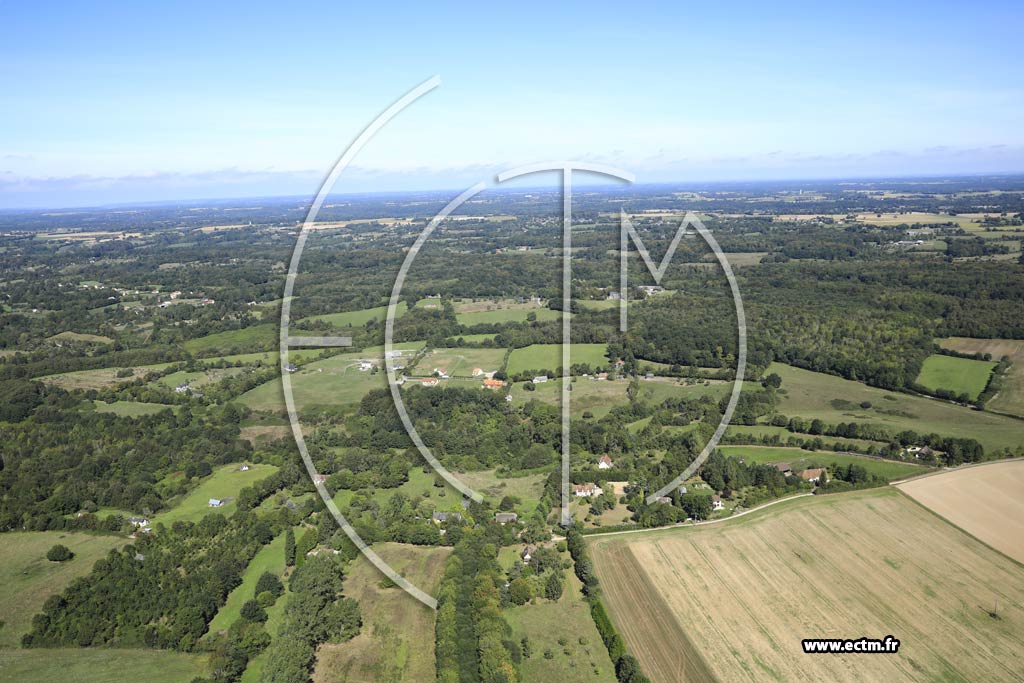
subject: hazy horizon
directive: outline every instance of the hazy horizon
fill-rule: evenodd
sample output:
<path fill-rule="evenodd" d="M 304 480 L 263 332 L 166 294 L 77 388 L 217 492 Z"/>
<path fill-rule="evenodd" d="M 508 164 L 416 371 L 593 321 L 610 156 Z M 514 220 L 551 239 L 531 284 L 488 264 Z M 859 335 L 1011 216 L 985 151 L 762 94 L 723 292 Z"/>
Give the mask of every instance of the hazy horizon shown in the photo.
<path fill-rule="evenodd" d="M 312 194 L 344 148 L 378 113 L 410 88 L 436 74 L 443 84 L 397 117 L 369 143 L 336 185 L 341 192 L 463 188 L 500 169 L 548 159 L 579 159 L 626 168 L 646 183 L 1024 173 L 1023 56 L 1016 48 L 1024 8 L 1016 3 L 998 2 L 961 8 L 871 1 L 867 5 L 828 7 L 793 2 L 771 5 L 670 7 L 589 3 L 558 6 L 524 3 L 514 9 L 399 6 L 391 8 L 312 5 L 289 15 L 273 4 L 247 3 L 244 10 L 200 4 L 158 8 L 117 1 L 100 7 L 68 6 L 54 17 L 15 3 L 0 4 L 0 22 L 8 29 L 0 50 L 0 71 L 5 77 L 5 106 L 0 109 L 0 207 L 65 207 L 154 201 Z"/>

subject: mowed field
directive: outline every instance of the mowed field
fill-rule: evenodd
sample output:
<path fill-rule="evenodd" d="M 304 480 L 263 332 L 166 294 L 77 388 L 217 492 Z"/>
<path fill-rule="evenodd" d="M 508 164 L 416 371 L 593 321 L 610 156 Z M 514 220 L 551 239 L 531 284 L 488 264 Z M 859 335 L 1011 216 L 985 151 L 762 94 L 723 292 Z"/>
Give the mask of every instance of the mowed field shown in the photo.
<path fill-rule="evenodd" d="M 991 399 L 987 402 L 986 407 L 993 410 L 1024 416 L 1024 340 L 992 339 L 979 339 L 959 337 L 953 337 L 938 341 L 942 347 L 965 353 L 990 353 L 994 361 L 1006 356 L 1010 357 L 1011 365 L 1005 378 L 1003 388 Z"/>
<path fill-rule="evenodd" d="M 207 674 L 207 659 L 205 655 L 187 654 L 164 650 L 143 649 L 76 648 L 56 649 L 0 650 L 0 683 L 110 683 L 116 681 L 144 681 L 148 683 L 184 683 Z"/>
<path fill-rule="evenodd" d="M 296 328 L 301 328 L 303 323 L 308 321 L 325 322 L 336 328 L 348 328 L 365 326 L 371 320 L 384 321 L 389 307 L 385 305 L 368 309 L 314 316 L 300 320 L 296 324 Z M 396 319 L 407 311 L 407 303 L 403 301 L 397 305 L 395 315 Z"/>
<path fill-rule="evenodd" d="M 432 374 L 435 368 L 442 370 L 451 377 L 471 377 L 474 368 L 479 368 L 485 372 L 493 372 L 501 369 L 506 351 L 500 348 L 495 349 L 471 348 L 442 348 L 434 350 L 419 362 L 413 374 L 417 376 L 426 376 Z"/>
<path fill-rule="evenodd" d="M 387 387 L 387 376 L 384 370 L 383 351 L 377 347 L 356 353 L 343 354 L 309 363 L 289 375 L 296 404 L 299 410 L 314 406 L 342 406 L 357 403 L 369 390 Z M 254 410 L 264 410 L 281 411 L 285 409 L 284 397 L 281 379 L 277 378 L 242 394 L 239 400 Z M 403 362 L 407 362 L 413 350 L 422 347 L 423 343 L 395 344 L 395 350 L 404 350 Z M 380 368 L 377 373 L 360 370 L 360 362 L 363 358 L 375 360 Z"/>
<path fill-rule="evenodd" d="M 168 526 L 177 521 L 198 522 L 208 514 L 216 512 L 226 517 L 231 515 L 236 507 L 235 499 L 241 489 L 265 478 L 277 470 L 276 466 L 265 464 L 250 464 L 249 471 L 241 471 L 239 462 L 221 467 L 216 470 L 170 509 L 157 513 L 152 519 L 153 524 L 162 523 Z M 209 507 L 208 503 L 211 498 L 230 499 L 225 504 L 218 508 Z"/>
<path fill-rule="evenodd" d="M 570 400 L 573 417 L 580 417 L 588 410 L 597 420 L 607 414 L 613 407 L 626 403 L 629 382 L 625 380 L 594 380 L 586 378 L 576 378 L 572 385 Z M 655 405 L 671 397 L 697 398 L 706 394 L 719 398 L 727 394 L 732 388 L 732 382 L 713 382 L 709 384 L 681 384 L 673 379 L 660 378 L 653 380 L 640 382 L 639 398 Z M 548 382 L 535 385 L 533 391 L 525 390 L 526 382 L 515 383 L 512 388 L 513 404 L 518 406 L 531 400 L 538 400 L 557 406 L 561 404 L 561 378 L 551 378 Z"/>
<path fill-rule="evenodd" d="M 898 488 L 937 514 L 991 546 L 1024 564 L 1024 459 L 970 467 L 921 478 L 899 484 Z"/>
<path fill-rule="evenodd" d="M 614 623 L 654 683 L 674 681 L 1021 681 L 1020 645 L 1024 632 L 1024 573 L 1016 563 L 934 515 L 893 488 L 843 494 L 801 497 L 719 525 L 590 538 L 592 555 Z M 890 634 L 902 641 L 898 654 L 807 655 L 802 652 L 802 638 L 883 638 Z M 998 614 L 989 614 L 998 601 Z"/>
<path fill-rule="evenodd" d="M 930 469 L 917 464 L 892 461 L 824 451 L 808 451 L 797 448 L 753 446 L 720 446 L 719 449 L 724 455 L 742 457 L 748 462 L 764 463 L 777 462 L 787 462 L 795 471 L 814 467 L 829 467 L 834 463 L 843 466 L 851 464 L 863 466 L 869 473 L 891 480 L 927 473 Z"/>
<path fill-rule="evenodd" d="M 797 416 L 809 419 L 817 418 L 831 424 L 854 421 L 886 426 L 895 433 L 904 430 L 913 430 L 921 434 L 933 433 L 954 437 L 969 437 L 978 440 L 989 453 L 1006 447 L 1015 448 L 1024 444 L 1024 430 L 1019 420 L 955 405 L 948 402 L 878 389 L 861 383 L 772 362 L 767 372 L 780 374 L 782 382 L 778 412 L 788 416 Z M 865 401 L 872 403 L 870 409 L 862 409 L 859 404 Z"/>
<path fill-rule="evenodd" d="M 0 648 L 18 648 L 22 635 L 30 630 L 32 617 L 39 612 L 48 597 L 61 591 L 73 580 L 88 574 L 97 560 L 106 556 L 110 550 L 123 546 L 128 540 L 120 536 L 64 532 L 12 532 L 4 534 L 0 546 L 0 621 L 6 622 L 0 628 Z M 46 560 L 46 552 L 55 544 L 66 545 L 75 555 L 70 561 L 59 563 Z M 0 680 L 4 679 L 4 666 L 0 663 Z"/>
<path fill-rule="evenodd" d="M 516 349 L 510 354 L 507 371 L 511 375 L 526 371 L 547 370 L 554 372 L 562 365 L 562 347 L 558 344 L 535 344 L 522 348 Z M 570 344 L 570 364 L 581 363 L 587 363 L 594 368 L 608 366 L 609 362 L 606 356 L 607 347 L 603 344 Z"/>
<path fill-rule="evenodd" d="M 435 680 L 434 641 L 434 622 L 436 613 L 396 586 L 382 587 L 383 575 L 361 554 L 346 569 L 344 594 L 358 600 L 363 622 L 360 634 L 346 643 L 321 645 L 318 650 L 316 666 L 313 677 L 314 683 L 428 683 Z M 443 547 L 428 548 L 395 543 L 376 544 L 373 549 L 400 574 L 428 593 L 436 594 L 450 549 Z"/>
<path fill-rule="evenodd" d="M 916 382 L 931 390 L 946 389 L 957 394 L 966 393 L 973 401 L 983 391 L 996 364 L 995 361 L 984 361 L 934 354 L 925 359 Z"/>

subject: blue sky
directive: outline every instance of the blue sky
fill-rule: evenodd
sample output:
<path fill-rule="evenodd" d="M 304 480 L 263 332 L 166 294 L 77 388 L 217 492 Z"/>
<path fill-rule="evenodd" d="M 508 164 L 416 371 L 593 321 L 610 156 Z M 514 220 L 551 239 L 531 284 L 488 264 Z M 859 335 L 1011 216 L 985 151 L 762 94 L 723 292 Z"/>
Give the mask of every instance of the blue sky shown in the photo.
<path fill-rule="evenodd" d="M 0 207 L 65 206 L 191 198 L 311 194 L 348 142 L 382 109 L 411 86 L 439 73 L 444 84 L 395 120 L 365 150 L 335 188 L 339 192 L 463 187 L 500 168 L 541 160 L 574 158 L 605 162 L 632 170 L 640 182 L 849 177 L 1024 171 L 1024 53 L 1019 49 L 1022 3 L 843 3 L 828 9 L 820 3 L 684 4 L 671 8 L 641 3 L 526 3 L 429 7 L 424 3 L 303 3 L 293 10 L 259 2 L 216 7 L 201 3 L 24 3 L 0 0 Z"/>

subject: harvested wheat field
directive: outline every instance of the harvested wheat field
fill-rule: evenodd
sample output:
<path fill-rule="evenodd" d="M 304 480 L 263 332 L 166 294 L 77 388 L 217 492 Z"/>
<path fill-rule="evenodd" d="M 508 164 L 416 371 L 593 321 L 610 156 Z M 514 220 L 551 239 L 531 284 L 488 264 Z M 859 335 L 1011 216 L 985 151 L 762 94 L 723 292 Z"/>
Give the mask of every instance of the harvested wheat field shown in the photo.
<path fill-rule="evenodd" d="M 706 681 L 1024 681 L 1020 660 L 1024 630 L 1024 572 L 1021 567 L 891 488 L 851 493 L 798 498 L 724 524 L 590 538 L 589 542 L 607 606 L 630 651 L 637 656 L 646 674 L 656 683 Z M 801 638 L 883 638 L 888 634 L 902 641 L 898 654 L 803 654 Z"/>
<path fill-rule="evenodd" d="M 1024 564 L 1024 459 L 986 464 L 920 478 L 898 485 L 899 489 L 939 515 L 996 549 Z"/>

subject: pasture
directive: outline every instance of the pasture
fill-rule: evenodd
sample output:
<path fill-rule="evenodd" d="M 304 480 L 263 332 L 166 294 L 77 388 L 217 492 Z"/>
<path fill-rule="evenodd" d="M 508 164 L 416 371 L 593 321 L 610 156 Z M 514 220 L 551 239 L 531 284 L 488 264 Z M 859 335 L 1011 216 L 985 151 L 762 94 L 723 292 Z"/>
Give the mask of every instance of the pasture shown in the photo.
<path fill-rule="evenodd" d="M 504 306 L 485 310 L 478 310 L 467 312 L 459 312 L 455 315 L 459 323 L 465 325 L 490 324 L 497 324 L 509 322 L 523 322 L 528 320 L 531 315 L 538 321 L 559 320 L 562 312 L 540 306 L 528 304 L 509 304 Z"/>
<path fill-rule="evenodd" d="M 204 337 L 185 341 L 181 346 L 188 352 L 196 356 L 235 353 L 245 353 L 269 347 L 276 347 L 280 326 L 276 323 L 263 323 L 254 326 L 212 334 Z"/>
<path fill-rule="evenodd" d="M 939 354 L 934 354 L 925 359 L 916 382 L 933 391 L 943 389 L 954 392 L 956 395 L 967 394 L 971 400 L 976 400 L 978 396 L 986 387 L 996 362 L 967 359 Z"/>
<path fill-rule="evenodd" d="M 343 406 L 357 403 L 369 390 L 387 387 L 387 376 L 383 368 L 383 350 L 378 347 L 355 353 L 343 354 L 309 363 L 290 375 L 294 399 L 299 410 L 314 406 Z M 241 396 L 239 400 L 254 410 L 285 410 L 285 405 L 281 379 L 277 378 L 252 389 Z M 404 350 L 406 363 L 412 351 L 422 346 L 422 343 L 395 344 L 395 350 Z M 381 369 L 377 373 L 360 369 L 360 360 L 373 359 Z"/>
<path fill-rule="evenodd" d="M 525 682 L 554 681 L 561 683 L 614 683 L 616 679 L 613 665 L 602 642 L 581 592 L 581 584 L 572 571 L 568 570 L 564 572 L 564 589 L 561 598 L 556 603 L 540 597 L 532 604 L 510 607 L 502 612 L 512 629 L 514 642 L 528 636 L 533 656 L 522 659 L 521 680 Z M 549 659 L 543 654 L 549 650 L 553 656 Z M 566 641 L 564 645 L 559 643 L 560 639 Z"/>
<path fill-rule="evenodd" d="M 597 419 L 607 415 L 611 409 L 628 401 L 626 392 L 630 382 L 623 380 L 597 380 L 579 377 L 573 381 L 570 399 L 573 417 L 580 417 L 588 411 Z M 733 384 L 721 382 L 708 384 L 680 384 L 674 380 L 658 379 L 640 382 L 639 399 L 658 404 L 668 398 L 681 396 L 689 398 L 697 398 L 704 395 L 719 397 L 726 395 Z M 526 382 L 517 383 L 512 386 L 513 405 L 519 406 L 531 400 L 537 400 L 557 406 L 561 406 L 561 379 L 556 377 L 545 383 L 534 385 L 534 391 L 525 390 Z"/>
<path fill-rule="evenodd" d="M 379 321 L 384 321 L 389 307 L 385 305 L 367 309 L 314 316 L 300 320 L 296 323 L 296 328 L 301 328 L 306 321 L 325 322 L 336 328 L 343 328 L 362 327 L 372 320 Z M 396 309 L 395 318 L 400 317 L 408 310 L 407 302 L 400 301 Z"/>
<path fill-rule="evenodd" d="M 126 377 L 117 377 L 118 372 L 124 368 L 115 367 L 67 372 L 33 378 L 44 383 L 57 385 L 66 390 L 81 389 L 85 390 L 110 388 L 143 377 L 150 371 L 159 371 L 169 367 L 171 363 L 158 364 L 132 367 L 133 375 Z"/>
<path fill-rule="evenodd" d="M 592 556 L 612 619 L 651 681 L 920 681 L 1018 680 L 1020 643 L 1024 630 L 1024 577 L 1018 565 L 914 503 L 892 487 L 845 494 L 796 498 L 734 520 L 714 525 L 590 538 Z M 809 656 L 802 653 L 801 638 L 881 638 L 891 633 L 902 642 L 898 654 Z M 998 600 L 997 618 L 989 614 Z"/>
<path fill-rule="evenodd" d="M 19 648 L 21 636 L 30 630 L 32 617 L 39 612 L 48 596 L 61 592 L 72 580 L 88 574 L 97 560 L 106 556 L 110 550 L 123 546 L 128 541 L 121 536 L 63 532 L 10 532 L 4 534 L 0 545 L 0 618 L 4 623 L 0 630 L 0 648 Z M 46 552 L 57 543 L 67 546 L 74 554 L 73 559 L 61 563 L 51 562 L 46 559 Z M 0 663 L 0 680 L 4 680 L 5 667 Z M 48 680 L 38 677 L 33 680 Z M 5 661 L 0 654 L 0 662 Z"/>
<path fill-rule="evenodd" d="M 168 526 L 177 521 L 198 522 L 209 513 L 218 513 L 228 517 L 234 512 L 236 505 L 235 499 L 241 489 L 268 476 L 277 470 L 276 466 L 265 464 L 249 464 L 249 471 L 241 471 L 239 463 L 233 463 L 217 469 L 171 508 L 157 513 L 151 520 L 153 524 L 162 523 Z M 220 507 L 209 507 L 208 502 L 213 498 L 230 500 Z"/>
<path fill-rule="evenodd" d="M 361 554 L 346 569 L 344 593 L 359 602 L 363 624 L 359 635 L 346 643 L 320 645 L 312 681 L 316 683 L 374 683 L 427 682 L 435 680 L 434 641 L 435 612 L 417 601 L 400 588 L 383 582 L 384 576 Z M 400 574 L 428 593 L 436 594 L 450 549 L 443 547 L 427 548 L 395 543 L 382 543 L 374 546 L 374 550 Z"/>
<path fill-rule="evenodd" d="M 546 370 L 554 372 L 562 365 L 562 346 L 558 344 L 536 344 L 513 350 L 509 358 L 507 371 L 510 376 L 527 371 L 533 371 Z M 605 368 L 610 364 L 606 356 L 607 348 L 605 344 L 571 344 L 570 353 L 570 364 L 585 363 L 594 368 L 600 367 Z"/>
<path fill-rule="evenodd" d="M 119 416 L 126 417 L 136 417 L 158 413 L 163 410 L 175 410 L 176 406 L 170 405 L 131 401 L 116 401 L 112 403 L 108 403 L 98 400 L 91 401 L 96 413 L 112 413 Z"/>
<path fill-rule="evenodd" d="M 1004 448 L 1015 448 L 1024 444 L 1024 433 L 1018 420 L 933 399 L 888 391 L 830 375 L 809 371 L 778 363 L 772 363 L 766 372 L 779 374 L 782 380 L 778 412 L 788 416 L 797 416 L 807 419 L 819 419 L 831 424 L 854 421 L 886 426 L 894 433 L 904 430 L 913 430 L 921 434 L 933 433 L 953 437 L 969 437 L 977 439 L 989 453 Z M 859 406 L 863 402 L 869 402 L 872 406 L 866 409 Z"/>
<path fill-rule="evenodd" d="M 205 655 L 189 654 L 166 650 L 146 649 L 117 649 L 97 648 L 80 648 L 0 650 L 0 683 L 50 683 L 57 681 L 72 683 L 103 683 L 131 680 L 153 683 L 182 683 L 207 675 L 207 659 Z"/>
<path fill-rule="evenodd" d="M 500 348 L 485 349 L 481 348 L 442 348 L 434 350 L 420 360 L 413 374 L 417 376 L 424 376 L 432 374 L 435 368 L 442 370 L 451 377 L 471 377 L 474 368 L 479 368 L 486 372 L 493 372 L 501 369 L 506 351 Z M 483 380 L 482 376 L 477 379 Z"/>
<path fill-rule="evenodd" d="M 948 521 L 1019 562 L 1024 563 L 1024 498 L 1021 494 L 1024 489 L 1024 460 L 1014 460 L 958 469 L 902 483 L 897 486 L 903 492 Z"/>
<path fill-rule="evenodd" d="M 285 556 L 284 551 L 285 533 L 281 533 L 257 552 L 242 574 L 242 583 L 233 589 L 209 625 L 208 634 L 215 634 L 226 630 L 239 618 L 242 605 L 247 601 L 254 598 L 255 586 L 261 575 L 266 571 L 281 578 L 285 570 Z M 301 529 L 295 529 L 296 536 L 302 534 Z M 283 602 L 286 597 L 282 596 L 277 599 Z"/>
<path fill-rule="evenodd" d="M 1024 417 L 1024 340 L 994 339 L 979 339 L 959 337 L 953 337 L 938 341 L 942 347 L 965 353 L 989 353 L 994 361 L 1006 356 L 1010 357 L 1011 365 L 1004 379 L 1002 389 L 986 403 L 986 408 Z"/>
<path fill-rule="evenodd" d="M 871 474 L 891 480 L 927 473 L 931 469 L 917 464 L 892 461 L 824 451 L 809 451 L 796 448 L 752 446 L 720 446 L 719 450 L 726 456 L 742 457 L 745 461 L 759 463 L 786 462 L 796 471 L 816 467 L 830 467 L 833 463 L 843 466 L 852 464 L 862 466 Z"/>

